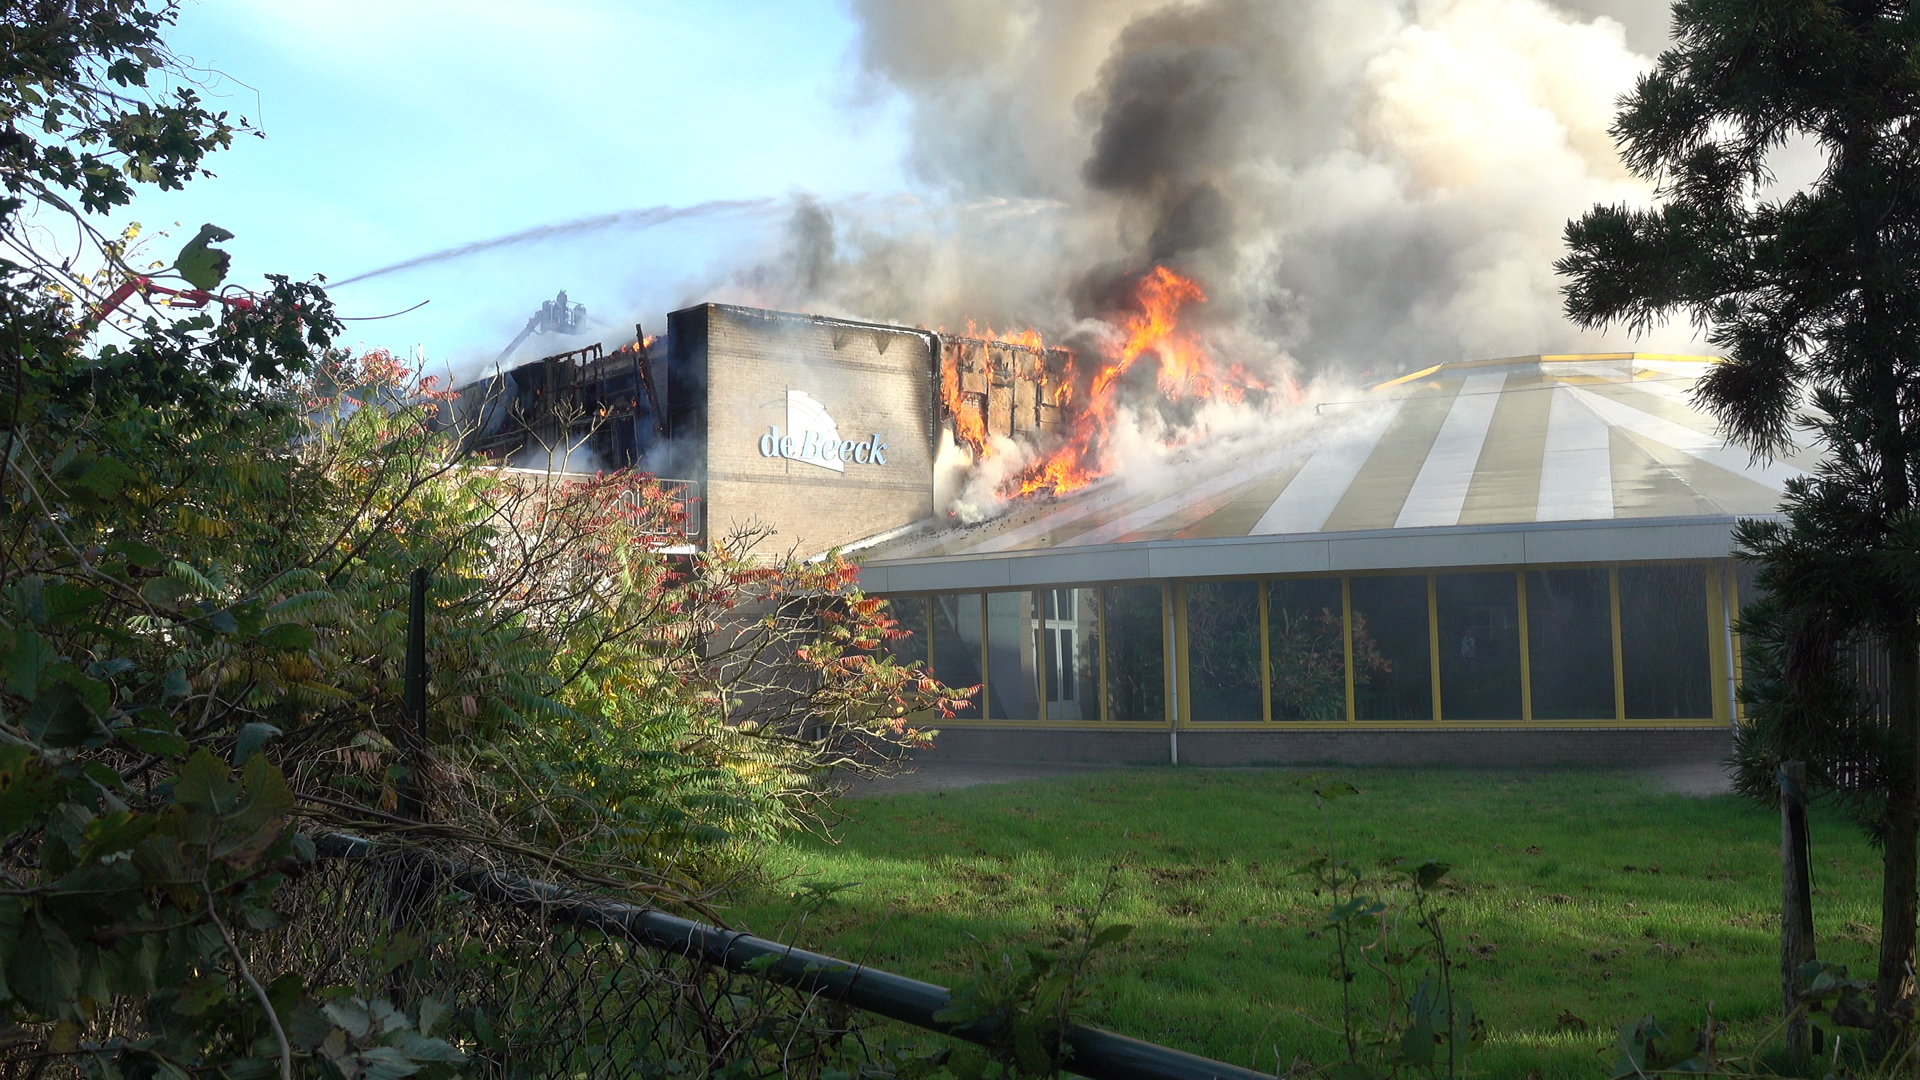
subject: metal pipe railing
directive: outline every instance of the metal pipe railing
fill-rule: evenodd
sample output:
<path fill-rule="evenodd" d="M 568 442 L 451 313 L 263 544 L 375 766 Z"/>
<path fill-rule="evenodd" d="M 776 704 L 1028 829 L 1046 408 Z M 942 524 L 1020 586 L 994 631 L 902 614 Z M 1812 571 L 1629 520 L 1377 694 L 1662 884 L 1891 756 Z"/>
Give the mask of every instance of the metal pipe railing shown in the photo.
<path fill-rule="evenodd" d="M 982 1045 L 993 1045 L 997 1031 L 980 1025 L 957 1026 L 934 1018 L 951 1003 L 947 988 L 644 907 L 592 899 L 556 885 L 489 870 L 454 870 L 449 879 L 458 887 L 492 903 L 511 906 L 752 977 L 762 978 L 921 1028 Z M 1063 1034 L 1070 1053 L 1062 1068 L 1091 1080 L 1274 1080 L 1266 1074 L 1076 1023 Z M 366 839 L 336 835 L 319 838 L 322 856 L 363 857 L 372 854 L 372 844 Z"/>

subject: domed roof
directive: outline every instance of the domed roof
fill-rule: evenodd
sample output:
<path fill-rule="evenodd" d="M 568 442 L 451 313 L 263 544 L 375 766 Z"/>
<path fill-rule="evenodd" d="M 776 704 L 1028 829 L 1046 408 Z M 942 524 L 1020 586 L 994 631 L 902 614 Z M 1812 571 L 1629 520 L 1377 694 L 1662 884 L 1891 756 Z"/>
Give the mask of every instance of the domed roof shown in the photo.
<path fill-rule="evenodd" d="M 1713 418 L 1691 405 L 1689 392 L 1712 358 L 1631 353 L 1528 356 L 1435 365 L 1343 400 L 1323 402 L 1284 429 L 1211 440 L 1148 475 L 1116 475 L 1070 496 L 1037 501 L 988 522 L 890 538 L 861 553 L 866 564 L 1209 540 L 1295 539 L 1341 534 L 1500 531 L 1544 523 L 1715 521 L 1723 538 L 1735 517 L 1775 514 L 1786 481 L 1814 467 L 1815 457 L 1798 452 L 1763 462 L 1726 443 Z"/>

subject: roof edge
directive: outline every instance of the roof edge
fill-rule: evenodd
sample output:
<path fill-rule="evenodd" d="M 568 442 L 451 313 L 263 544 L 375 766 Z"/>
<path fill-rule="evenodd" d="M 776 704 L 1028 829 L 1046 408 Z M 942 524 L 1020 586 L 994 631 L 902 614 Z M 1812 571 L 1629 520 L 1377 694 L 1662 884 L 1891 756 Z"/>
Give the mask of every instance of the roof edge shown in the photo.
<path fill-rule="evenodd" d="M 709 301 L 695 304 L 670 312 L 670 316 L 707 308 L 730 314 L 772 322 L 791 322 L 874 330 L 924 338 L 938 337 L 938 332 L 922 327 L 909 327 L 903 325 L 808 313 L 794 312 Z"/>
<path fill-rule="evenodd" d="M 995 590 L 1125 581 L 1432 570 L 1436 569 L 1649 561 L 1688 561 L 1731 557 L 1734 525 L 1750 517 L 1770 518 L 1777 515 L 1714 515 L 1689 517 L 1544 522 L 1144 541 L 1075 547 L 862 562 L 862 588 L 875 593 Z"/>
<path fill-rule="evenodd" d="M 1715 363 L 1722 362 L 1724 358 L 1705 354 L 1687 354 L 1624 352 L 1607 353 L 1536 354 L 1446 362 L 1432 365 L 1422 369 L 1369 387 L 1370 392 L 1406 383 L 1445 371 L 1525 364 L 1584 363 L 1614 361 L 1669 361 Z"/>

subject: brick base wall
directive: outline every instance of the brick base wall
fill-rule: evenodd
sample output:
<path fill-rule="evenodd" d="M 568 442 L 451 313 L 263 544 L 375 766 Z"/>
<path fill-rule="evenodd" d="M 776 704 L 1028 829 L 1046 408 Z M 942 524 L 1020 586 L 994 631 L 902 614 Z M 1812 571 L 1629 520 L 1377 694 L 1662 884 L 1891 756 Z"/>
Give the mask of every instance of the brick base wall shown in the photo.
<path fill-rule="evenodd" d="M 1728 729 L 1633 729 L 1442 730 L 1420 731 L 1355 730 L 1231 731 L 1183 730 L 1179 733 L 1180 762 L 1194 765 L 1293 765 L 1571 766 L 1650 766 L 1719 761 L 1731 752 Z M 1166 764 L 1170 760 L 1168 731 L 966 729 L 944 729 L 935 747 L 917 754 L 916 759 L 1016 763 L 1051 762 Z"/>

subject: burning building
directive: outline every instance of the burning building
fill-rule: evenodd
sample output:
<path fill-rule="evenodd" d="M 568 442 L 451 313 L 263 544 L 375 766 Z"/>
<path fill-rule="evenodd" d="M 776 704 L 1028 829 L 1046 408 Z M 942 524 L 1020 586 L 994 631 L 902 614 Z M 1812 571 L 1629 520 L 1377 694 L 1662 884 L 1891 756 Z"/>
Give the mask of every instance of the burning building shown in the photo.
<path fill-rule="evenodd" d="M 1746 581 L 1729 555 L 1735 520 L 1773 513 L 1786 480 L 1814 464 L 1800 457 L 1761 465 L 1723 444 L 1712 421 L 1689 406 L 1685 393 L 1710 360 L 1637 354 L 1520 357 L 1439 365 L 1322 407 L 1290 437 L 1224 454 L 1197 454 L 1144 483 L 1094 482 L 1068 496 L 1020 504 L 993 521 L 897 538 L 864 551 L 863 578 L 916 632 L 907 649 L 950 682 L 984 684 L 971 714 L 943 724 L 942 751 L 967 756 L 1108 760 L 1562 763 L 1717 759 L 1735 720 L 1740 645 L 1732 627 Z"/>
<path fill-rule="evenodd" d="M 941 722 L 940 754 L 960 757 L 1116 761 L 1565 763 L 1714 759 L 1726 753 L 1741 662 L 1734 620 L 1748 582 L 1730 556 L 1736 519 L 1774 514 L 1786 480 L 1814 467 L 1805 455 L 1760 464 L 1728 446 L 1687 395 L 1709 358 L 1631 353 L 1526 356 L 1443 363 L 1330 400 L 1302 404 L 1297 388 L 1215 361 L 1175 316 L 1197 286 L 1157 272 L 1138 279 L 1139 304 L 1116 318 L 1099 348 L 1051 348 L 1033 334 L 954 333 L 712 304 L 672 312 L 665 337 L 601 355 L 562 354 L 467 390 L 474 448 L 509 457 L 584 432 L 602 466 L 638 465 L 689 485 L 703 543 L 755 525 L 803 556 L 838 547 L 859 559 L 865 589 L 889 597 L 906 636 L 894 648 L 950 684 L 982 686 L 966 714 Z M 1138 440 L 1140 401 L 1155 409 L 1156 467 L 1129 472 L 1120 459 L 1123 434 Z M 943 487 L 956 459 L 992 491 L 991 513 L 967 514 Z M 1233 401 L 1261 421 L 1224 434 L 1192 425 L 1193 408 Z"/>
<path fill-rule="evenodd" d="M 444 421 L 461 429 L 464 450 L 519 466 L 558 464 L 562 471 L 591 471 L 595 468 L 643 468 L 667 462 L 657 460 L 668 436 L 666 404 L 653 375 L 651 342 L 637 326 L 635 341 L 609 352 L 600 343 L 496 371 L 491 377 L 460 388 L 455 399 L 444 408 Z"/>

